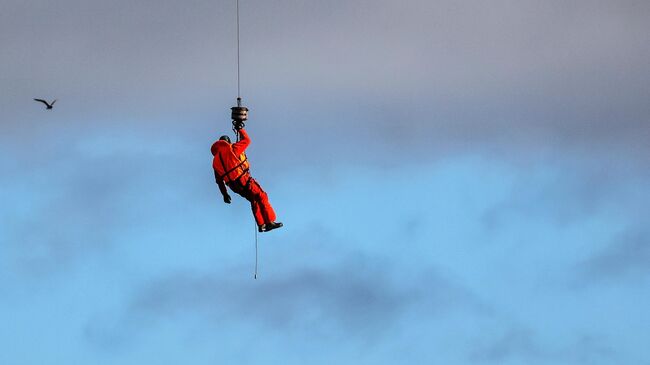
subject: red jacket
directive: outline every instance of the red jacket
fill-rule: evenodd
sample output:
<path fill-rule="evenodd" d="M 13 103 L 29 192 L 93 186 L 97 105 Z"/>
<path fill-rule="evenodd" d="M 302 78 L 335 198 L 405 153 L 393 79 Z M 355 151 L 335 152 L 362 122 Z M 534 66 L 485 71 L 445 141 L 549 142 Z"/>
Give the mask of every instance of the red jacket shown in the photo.
<path fill-rule="evenodd" d="M 213 167 L 217 181 L 221 180 L 227 183 L 237 179 L 248 172 L 249 166 L 246 156 L 244 152 L 249 145 L 251 141 L 246 131 L 242 128 L 239 132 L 241 140 L 235 143 L 231 144 L 223 140 L 216 141 L 211 147 L 211 151 L 213 155 Z"/>

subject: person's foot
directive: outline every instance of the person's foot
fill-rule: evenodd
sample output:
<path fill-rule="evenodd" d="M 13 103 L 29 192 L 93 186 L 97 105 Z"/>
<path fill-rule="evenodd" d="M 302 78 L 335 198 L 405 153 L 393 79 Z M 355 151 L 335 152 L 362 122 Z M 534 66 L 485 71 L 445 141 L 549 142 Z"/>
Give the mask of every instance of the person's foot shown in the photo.
<path fill-rule="evenodd" d="M 263 224 L 258 227 L 258 231 L 261 232 L 267 232 L 272 230 L 278 228 L 282 227 L 284 225 L 280 222 L 271 222 L 269 223 Z"/>

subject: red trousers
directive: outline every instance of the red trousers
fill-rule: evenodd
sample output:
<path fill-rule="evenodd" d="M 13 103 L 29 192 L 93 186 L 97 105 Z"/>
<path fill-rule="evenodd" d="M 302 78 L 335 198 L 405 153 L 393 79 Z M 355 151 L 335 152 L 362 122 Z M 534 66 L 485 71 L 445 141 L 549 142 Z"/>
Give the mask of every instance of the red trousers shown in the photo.
<path fill-rule="evenodd" d="M 255 179 L 253 179 L 248 173 L 238 179 L 229 183 L 228 186 L 236 193 L 248 200 L 251 204 L 251 208 L 257 224 L 260 225 L 273 222 L 276 220 L 276 215 L 269 201 L 266 193 Z"/>

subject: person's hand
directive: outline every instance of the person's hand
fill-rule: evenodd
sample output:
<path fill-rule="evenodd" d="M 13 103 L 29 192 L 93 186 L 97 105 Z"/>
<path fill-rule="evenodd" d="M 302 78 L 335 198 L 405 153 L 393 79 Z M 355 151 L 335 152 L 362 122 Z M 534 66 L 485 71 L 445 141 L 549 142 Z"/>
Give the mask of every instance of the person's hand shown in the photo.
<path fill-rule="evenodd" d="M 224 203 L 229 204 L 231 203 L 231 199 L 230 195 L 225 195 L 223 196 L 224 202 Z"/>

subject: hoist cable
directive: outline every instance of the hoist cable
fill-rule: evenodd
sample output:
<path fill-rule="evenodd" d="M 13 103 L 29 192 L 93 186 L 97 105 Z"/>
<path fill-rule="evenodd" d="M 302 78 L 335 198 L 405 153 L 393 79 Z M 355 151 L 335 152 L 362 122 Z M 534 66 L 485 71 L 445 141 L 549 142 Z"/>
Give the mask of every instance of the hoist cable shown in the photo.
<path fill-rule="evenodd" d="M 236 23 L 237 31 L 236 29 L 237 49 L 237 107 L 241 107 L 241 103 L 240 70 L 240 29 L 239 0 L 236 0 Z M 255 260 L 254 279 L 257 279 L 258 267 L 258 234 L 257 225 L 256 222 L 254 226 L 255 238 Z M 237 129 L 233 125 L 233 132 L 235 133 L 238 143 L 240 140 L 240 136 Z"/>
<path fill-rule="evenodd" d="M 236 0 L 236 13 L 237 23 L 236 21 L 237 27 L 237 91 L 238 101 L 241 97 L 240 88 L 240 31 L 239 10 L 239 0 Z"/>

